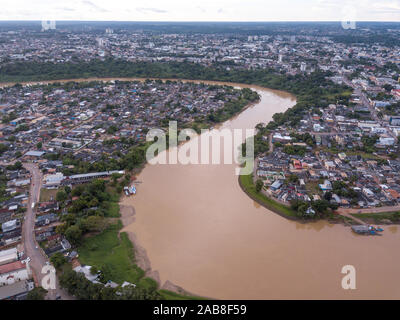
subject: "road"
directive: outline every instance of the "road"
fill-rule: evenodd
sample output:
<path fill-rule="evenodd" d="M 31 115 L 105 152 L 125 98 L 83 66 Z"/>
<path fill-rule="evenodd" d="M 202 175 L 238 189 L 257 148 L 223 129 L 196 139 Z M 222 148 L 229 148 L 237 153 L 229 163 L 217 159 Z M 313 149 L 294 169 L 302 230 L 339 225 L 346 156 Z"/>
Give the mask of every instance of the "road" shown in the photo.
<path fill-rule="evenodd" d="M 399 212 L 400 210 L 400 205 L 395 205 L 397 206 L 391 206 L 377 207 L 361 209 L 349 208 L 348 209 L 342 208 L 337 210 L 337 213 L 342 214 L 342 213 L 351 214 L 360 214 L 379 213 L 386 213 Z"/>
<path fill-rule="evenodd" d="M 49 261 L 40 248 L 35 238 L 34 228 L 35 226 L 35 209 L 32 209 L 32 203 L 38 204 L 42 182 L 42 175 L 37 165 L 33 163 L 24 163 L 23 165 L 31 174 L 31 181 L 28 204 L 22 231 L 22 242 L 23 240 L 25 254 L 30 258 L 30 267 L 35 276 L 36 281 L 40 287 L 42 283 L 42 279 L 46 275 L 41 272 L 43 268 Z M 56 290 L 48 290 L 47 299 L 52 300 L 56 299 L 57 295 L 61 296 L 61 299 L 67 300 L 71 299 L 64 290 L 61 289 L 58 283 L 58 279 L 56 279 Z"/>
<path fill-rule="evenodd" d="M 343 77 L 344 81 L 346 84 L 354 89 L 354 93 L 360 96 L 362 104 L 368 107 L 370 111 L 371 117 L 372 119 L 378 123 L 383 127 L 387 129 L 387 133 L 397 141 L 397 137 L 393 131 L 389 128 L 389 124 L 381 119 L 380 119 L 376 110 L 372 103 L 369 100 L 366 94 L 363 92 L 361 87 L 354 84 L 345 77 Z"/>

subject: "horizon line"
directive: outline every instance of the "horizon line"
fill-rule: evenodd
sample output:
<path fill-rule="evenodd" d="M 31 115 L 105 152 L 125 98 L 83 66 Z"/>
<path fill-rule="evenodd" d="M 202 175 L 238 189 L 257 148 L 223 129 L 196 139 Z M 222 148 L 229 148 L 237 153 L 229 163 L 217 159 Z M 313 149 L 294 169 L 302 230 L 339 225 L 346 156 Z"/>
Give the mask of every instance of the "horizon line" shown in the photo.
<path fill-rule="evenodd" d="M 59 19 L 55 19 L 54 21 L 67 22 L 113 22 L 136 23 L 141 23 L 145 22 L 152 23 L 296 23 L 300 22 L 309 23 L 341 23 L 343 20 L 265 20 L 249 21 L 227 20 L 170 20 L 73 20 Z M 357 20 L 354 22 L 361 23 L 400 23 L 400 21 L 378 20 Z M 37 20 L 28 20 L 24 19 L 6 20 L 0 19 L 0 22 L 33 22 L 52 21 L 43 19 Z"/>

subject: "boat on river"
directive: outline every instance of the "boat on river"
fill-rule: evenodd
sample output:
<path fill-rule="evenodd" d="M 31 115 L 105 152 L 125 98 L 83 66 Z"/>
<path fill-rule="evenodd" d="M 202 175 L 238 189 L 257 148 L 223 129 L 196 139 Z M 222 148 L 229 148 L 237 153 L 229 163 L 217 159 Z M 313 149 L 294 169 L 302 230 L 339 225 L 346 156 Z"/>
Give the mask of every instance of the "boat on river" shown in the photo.
<path fill-rule="evenodd" d="M 124 192 L 126 195 L 127 196 L 133 195 L 136 194 L 136 188 L 133 184 L 131 187 L 124 187 Z"/>
<path fill-rule="evenodd" d="M 358 233 L 356 234 L 371 235 L 380 235 L 380 233 L 384 231 L 382 228 L 373 226 L 371 225 L 355 225 L 351 227 L 353 232 Z"/>

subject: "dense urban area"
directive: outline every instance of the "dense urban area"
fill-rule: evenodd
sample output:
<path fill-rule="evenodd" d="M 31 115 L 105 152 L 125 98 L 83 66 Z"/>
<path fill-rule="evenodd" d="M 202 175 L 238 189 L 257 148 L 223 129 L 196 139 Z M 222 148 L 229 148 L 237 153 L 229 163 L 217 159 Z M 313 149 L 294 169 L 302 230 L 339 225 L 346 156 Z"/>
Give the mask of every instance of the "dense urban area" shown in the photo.
<path fill-rule="evenodd" d="M 177 121 L 179 129 L 190 128 L 198 132 L 229 119 L 260 98 L 252 89 L 236 89 L 233 83 L 243 83 L 287 91 L 296 96 L 296 105 L 284 112 L 275 114 L 271 123 L 258 123 L 254 144 L 256 157 L 253 175 L 240 177 L 240 185 L 251 197 L 272 210 L 291 219 L 312 219 L 325 218 L 352 223 L 356 220 L 398 223 L 400 218 L 400 28 L 398 24 L 366 23 L 354 30 L 345 30 L 338 24 L 222 24 L 211 25 L 195 24 L 61 23 L 54 29 L 42 31 L 40 23 L 2 23 L 0 27 L 0 170 L 0 299 L 161 299 L 194 298 L 161 288 L 136 265 L 132 244 L 121 228 L 119 201 L 121 196 L 135 196 L 137 184 L 135 175 L 145 163 L 146 135 L 151 128 L 168 128 L 169 121 Z M 41 271 L 47 266 L 55 266 L 57 288 L 45 290 L 41 285 L 48 274 Z M 231 82 L 233 86 L 201 83 L 201 80 Z"/>

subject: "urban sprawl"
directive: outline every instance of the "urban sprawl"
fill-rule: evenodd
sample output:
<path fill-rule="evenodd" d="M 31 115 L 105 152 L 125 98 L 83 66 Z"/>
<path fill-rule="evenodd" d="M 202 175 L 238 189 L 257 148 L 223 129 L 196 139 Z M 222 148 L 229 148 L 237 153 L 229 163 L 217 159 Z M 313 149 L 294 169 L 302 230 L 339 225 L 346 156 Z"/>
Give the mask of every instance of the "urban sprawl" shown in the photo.
<path fill-rule="evenodd" d="M 237 89 L 233 86 L 188 82 L 178 79 L 218 80 L 262 85 L 293 92 L 298 99 L 296 107 L 287 113 L 276 114 L 270 124 L 260 118 L 255 142 L 256 160 L 252 179 L 259 192 L 280 204 L 293 207 L 299 218 L 316 217 L 328 210 L 363 210 L 400 211 L 400 57 L 400 27 L 365 26 L 355 31 L 329 27 L 319 32 L 318 25 L 280 26 L 251 33 L 251 26 L 238 32 L 221 28 L 220 32 L 201 31 L 179 32 L 167 28 L 151 29 L 120 26 L 59 26 L 54 30 L 42 30 L 38 27 L 4 25 L 0 26 L 0 79 L 5 82 L 0 90 L 0 283 L 0 299 L 23 299 L 43 296 L 41 268 L 51 264 L 57 268 L 57 280 L 62 286 L 47 293 L 48 298 L 149 298 L 156 299 L 162 296 L 153 282 L 141 274 L 122 279 L 116 277 L 110 265 L 83 264 L 81 260 L 94 261 L 87 238 L 106 232 L 117 235 L 120 227 L 112 223 L 119 217 L 118 198 L 124 192 L 128 196 L 135 192 L 135 172 L 145 163 L 146 133 L 153 128 L 167 128 L 170 120 L 177 121 L 180 129 L 191 128 L 198 132 L 228 119 L 259 98 L 257 93 L 249 89 Z M 67 76 L 74 65 L 97 67 L 127 62 L 131 66 L 144 66 L 149 70 L 131 74 L 122 73 L 120 80 L 83 80 L 87 78 L 106 78 L 105 74 L 83 69 L 76 77 L 81 80 L 63 81 L 56 73 L 64 64 Z M 187 70 L 179 71 L 180 66 L 199 68 L 200 79 Z M 123 77 L 157 78 L 160 73 L 166 80 L 127 80 Z M 85 291 L 71 285 L 79 281 L 92 288 Z M 29 73 L 36 65 L 43 66 L 43 75 Z M 348 35 L 356 31 L 359 41 Z M 151 70 L 152 64 L 162 69 Z M 64 264 L 73 267 L 66 271 Z"/>

